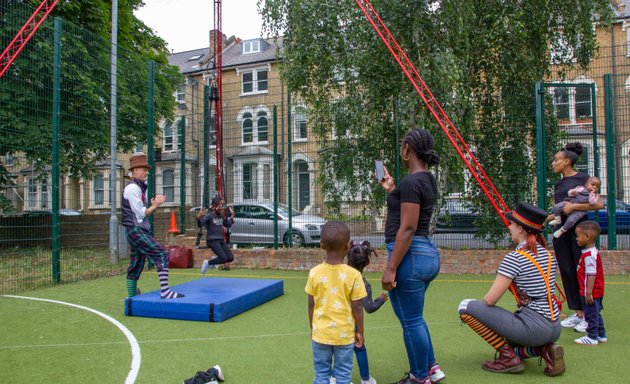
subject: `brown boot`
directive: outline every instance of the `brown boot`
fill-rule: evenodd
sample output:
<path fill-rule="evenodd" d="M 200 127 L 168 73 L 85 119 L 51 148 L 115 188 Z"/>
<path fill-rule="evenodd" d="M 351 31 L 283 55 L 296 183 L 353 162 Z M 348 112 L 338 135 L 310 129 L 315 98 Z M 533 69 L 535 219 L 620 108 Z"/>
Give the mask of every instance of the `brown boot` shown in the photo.
<path fill-rule="evenodd" d="M 551 343 L 552 344 L 547 344 L 542 347 L 542 353 L 540 354 L 541 358 L 545 361 L 546 365 L 544 372 L 547 376 L 557 376 L 563 374 L 566 370 L 563 357 L 564 353 L 562 346 Z"/>
<path fill-rule="evenodd" d="M 513 349 L 510 345 L 507 344 L 497 350 L 499 356 L 495 357 L 495 361 L 486 361 L 482 366 L 483 369 L 491 372 L 498 373 L 515 373 L 520 372 L 524 370 L 524 366 L 519 356 L 517 356 Z"/>

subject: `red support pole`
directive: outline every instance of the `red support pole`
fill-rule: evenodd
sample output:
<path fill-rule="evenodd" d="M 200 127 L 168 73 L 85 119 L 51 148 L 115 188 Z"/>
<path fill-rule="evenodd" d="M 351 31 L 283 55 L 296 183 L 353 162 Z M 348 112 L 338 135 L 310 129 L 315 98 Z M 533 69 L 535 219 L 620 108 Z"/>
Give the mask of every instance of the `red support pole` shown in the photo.
<path fill-rule="evenodd" d="M 0 56 L 0 79 L 15 60 L 38 29 L 54 8 L 58 4 L 58 0 L 44 0 L 30 17 L 14 38 L 5 49 Z"/>
<path fill-rule="evenodd" d="M 214 121 L 215 125 L 216 145 L 216 179 L 217 190 L 219 195 L 225 197 L 223 181 L 224 177 L 223 173 L 224 163 L 224 147 L 223 136 L 222 113 L 222 103 L 223 99 L 222 90 L 222 44 L 223 40 L 222 25 L 222 4 L 221 0 L 214 0 L 214 33 L 216 33 L 216 37 L 214 40 L 214 60 L 216 71 L 216 76 L 215 78 L 217 86 L 218 99 L 216 100 L 215 117 Z"/>
<path fill-rule="evenodd" d="M 405 74 L 451 143 L 488 199 L 499 215 L 504 224 L 508 227 L 509 223 L 504 213 L 510 210 L 466 143 L 439 103 L 433 96 L 431 92 L 404 51 L 399 45 L 378 14 L 368 0 L 354 0 L 361 9 L 370 23 L 386 46 Z"/>

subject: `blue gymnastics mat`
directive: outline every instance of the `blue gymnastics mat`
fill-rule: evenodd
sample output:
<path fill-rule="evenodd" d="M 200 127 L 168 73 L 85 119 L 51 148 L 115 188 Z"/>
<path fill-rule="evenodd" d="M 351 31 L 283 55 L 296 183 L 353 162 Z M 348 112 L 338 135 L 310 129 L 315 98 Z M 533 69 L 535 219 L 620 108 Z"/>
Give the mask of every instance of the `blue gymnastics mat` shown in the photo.
<path fill-rule="evenodd" d="M 283 295 L 283 280 L 275 280 L 244 279 L 232 278 L 212 278 L 208 277 L 192 281 L 171 287 L 174 291 L 185 294 L 185 298 L 175 299 L 161 299 L 159 290 L 139 295 L 125 299 L 125 315 L 133 316 L 214 322 L 221 322 L 277 297 Z"/>

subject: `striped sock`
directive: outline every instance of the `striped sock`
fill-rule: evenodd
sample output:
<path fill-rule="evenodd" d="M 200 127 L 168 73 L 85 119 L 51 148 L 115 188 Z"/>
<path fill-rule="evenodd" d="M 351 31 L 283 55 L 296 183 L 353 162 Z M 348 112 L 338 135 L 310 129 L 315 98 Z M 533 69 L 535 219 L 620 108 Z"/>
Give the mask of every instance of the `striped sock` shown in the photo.
<path fill-rule="evenodd" d="M 168 299 L 181 298 L 186 296 L 184 295 L 170 290 L 168 282 L 168 278 L 169 268 L 163 268 L 158 271 L 158 275 L 160 283 L 161 292 L 160 293 L 162 299 Z"/>
<path fill-rule="evenodd" d="M 127 283 L 128 297 L 132 297 L 136 295 L 137 284 L 137 280 L 135 280 L 127 279 Z"/>
<path fill-rule="evenodd" d="M 465 323 L 474 331 L 478 334 L 490 345 L 497 350 L 507 344 L 507 341 L 501 336 L 474 317 L 466 314 L 461 314 L 460 316 L 461 320 Z"/>
<path fill-rule="evenodd" d="M 539 352 L 540 348 L 531 347 L 519 346 L 513 348 L 515 352 L 519 357 L 524 358 L 528 358 L 535 357 L 539 356 Z"/>

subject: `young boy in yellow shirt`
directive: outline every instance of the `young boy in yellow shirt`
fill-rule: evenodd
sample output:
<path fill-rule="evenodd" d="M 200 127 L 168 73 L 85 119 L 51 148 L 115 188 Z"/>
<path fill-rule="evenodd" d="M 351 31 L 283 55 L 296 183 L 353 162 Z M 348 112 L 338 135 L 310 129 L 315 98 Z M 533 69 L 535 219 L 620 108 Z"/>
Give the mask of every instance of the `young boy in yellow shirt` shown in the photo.
<path fill-rule="evenodd" d="M 363 345 L 363 306 L 362 299 L 367 296 L 361 273 L 343 262 L 350 246 L 350 231 L 343 222 L 331 221 L 322 226 L 320 246 L 326 253 L 326 261 L 311 269 L 305 289 L 308 296 L 308 312 L 311 331 L 315 378 L 313 384 L 329 384 L 331 376 L 335 378 L 337 384 L 350 384 L 353 364 L 353 349 Z"/>

